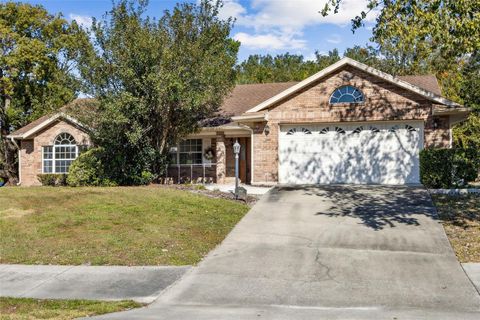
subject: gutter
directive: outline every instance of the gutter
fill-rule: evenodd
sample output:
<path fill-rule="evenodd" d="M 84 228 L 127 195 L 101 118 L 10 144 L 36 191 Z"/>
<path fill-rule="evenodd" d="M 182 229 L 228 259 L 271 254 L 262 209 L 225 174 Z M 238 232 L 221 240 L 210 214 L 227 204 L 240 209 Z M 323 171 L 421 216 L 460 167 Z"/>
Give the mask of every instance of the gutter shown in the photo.
<path fill-rule="evenodd" d="M 9 138 L 13 144 L 14 144 L 17 149 L 21 149 L 20 148 L 15 139 L 15 136 L 7 136 L 7 138 Z"/>
<path fill-rule="evenodd" d="M 448 108 L 437 110 L 434 106 L 432 113 L 432 115 L 446 115 L 465 114 L 469 113 L 472 111 L 471 108 L 465 107 Z"/>
<path fill-rule="evenodd" d="M 245 122 L 262 121 L 266 121 L 267 119 L 267 115 L 264 113 L 260 114 L 258 114 L 250 115 L 246 114 L 232 117 L 232 120 L 236 122 Z"/>

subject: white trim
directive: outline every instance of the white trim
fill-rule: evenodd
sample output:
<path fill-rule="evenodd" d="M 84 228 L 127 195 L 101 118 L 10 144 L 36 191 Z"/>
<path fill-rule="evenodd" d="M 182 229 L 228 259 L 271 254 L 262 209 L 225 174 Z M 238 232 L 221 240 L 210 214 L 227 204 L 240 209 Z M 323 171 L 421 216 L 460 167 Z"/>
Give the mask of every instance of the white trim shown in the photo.
<path fill-rule="evenodd" d="M 356 61 L 347 57 L 345 57 L 337 62 L 280 93 L 245 112 L 248 113 L 258 112 L 269 107 L 279 101 L 302 89 L 312 83 L 320 79 L 342 67 L 348 65 L 355 67 L 365 72 L 369 73 L 398 86 L 416 93 L 428 99 L 441 104 L 453 107 L 459 107 L 462 106 L 450 100 L 444 98 L 438 95 L 411 84 L 405 81 L 392 76 L 379 70 Z"/>
<path fill-rule="evenodd" d="M 253 184 L 255 180 L 254 177 L 255 162 L 254 161 L 254 131 L 251 127 L 250 129 L 251 133 L 251 138 L 250 142 L 251 146 L 251 151 L 250 158 L 251 156 L 250 174 L 250 184 Z"/>
<path fill-rule="evenodd" d="M 21 139 L 25 139 L 35 133 L 51 124 L 53 122 L 59 119 L 67 120 L 68 121 L 85 130 L 89 129 L 88 128 L 76 119 L 62 112 L 60 112 L 47 119 L 31 129 L 24 133 L 20 135 L 11 135 L 7 136 L 10 138 Z"/>
<path fill-rule="evenodd" d="M 58 145 L 52 144 L 54 145 L 47 145 L 41 146 L 42 170 L 41 168 L 42 174 L 68 174 L 68 170 L 67 172 L 63 172 L 57 173 L 56 170 L 56 147 L 70 147 L 74 146 L 75 148 L 75 158 L 73 159 L 59 159 L 59 161 L 66 161 L 71 160 L 72 162 L 78 158 L 79 150 L 79 145 L 75 144 L 76 145 Z M 52 158 L 47 160 L 52 161 L 52 172 L 45 172 L 44 167 L 44 148 L 47 147 L 52 147 Z"/>
<path fill-rule="evenodd" d="M 21 148 L 18 148 L 18 173 L 19 179 L 17 185 L 21 185 L 21 180 L 22 174 L 21 167 L 22 169 L 21 160 Z"/>
<path fill-rule="evenodd" d="M 424 123 L 425 121 L 422 119 L 401 119 L 399 120 L 368 120 L 346 121 L 329 121 L 323 122 L 319 121 L 303 122 L 293 122 L 289 121 L 279 122 L 279 126 L 289 125 L 293 126 L 298 125 L 337 125 L 341 124 L 346 125 L 354 124 L 375 123 L 395 123 L 416 122 L 420 122 Z"/>
<path fill-rule="evenodd" d="M 449 121 L 449 148 L 452 148 L 453 146 L 453 138 L 452 127 L 452 123 L 450 123 L 450 118 Z"/>
<path fill-rule="evenodd" d="M 237 122 L 240 121 L 244 122 L 249 121 L 262 121 L 267 120 L 266 118 L 266 114 L 256 114 L 254 115 L 245 115 L 235 116 L 231 118 L 232 120 Z M 246 113 L 253 112 L 251 108 L 250 110 L 246 111 Z"/>

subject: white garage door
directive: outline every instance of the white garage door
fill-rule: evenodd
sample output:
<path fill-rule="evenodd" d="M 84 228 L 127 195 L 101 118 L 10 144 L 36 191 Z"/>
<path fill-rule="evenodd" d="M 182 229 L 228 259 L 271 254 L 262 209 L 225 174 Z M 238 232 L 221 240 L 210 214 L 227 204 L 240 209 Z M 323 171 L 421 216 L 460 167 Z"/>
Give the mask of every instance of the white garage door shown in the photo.
<path fill-rule="evenodd" d="M 339 183 L 362 184 L 396 184 L 419 183 L 419 152 L 423 146 L 423 122 L 391 123 L 386 123 L 336 124 L 298 125 L 282 125 L 279 138 L 279 182 L 289 184 L 324 184 Z"/>

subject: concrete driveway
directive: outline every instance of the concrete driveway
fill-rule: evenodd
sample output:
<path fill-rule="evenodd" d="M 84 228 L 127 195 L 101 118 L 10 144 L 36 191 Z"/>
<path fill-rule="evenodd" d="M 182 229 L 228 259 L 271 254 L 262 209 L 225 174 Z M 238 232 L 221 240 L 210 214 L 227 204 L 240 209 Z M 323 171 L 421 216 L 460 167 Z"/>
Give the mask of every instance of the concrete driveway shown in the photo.
<path fill-rule="evenodd" d="M 176 284 L 164 292 L 156 302 L 144 309 L 103 316 L 112 319 L 373 319 L 479 319 L 480 297 L 455 257 L 426 190 L 418 187 L 342 186 L 319 187 L 277 187 L 265 195 L 227 237 L 198 267 L 192 269 Z"/>

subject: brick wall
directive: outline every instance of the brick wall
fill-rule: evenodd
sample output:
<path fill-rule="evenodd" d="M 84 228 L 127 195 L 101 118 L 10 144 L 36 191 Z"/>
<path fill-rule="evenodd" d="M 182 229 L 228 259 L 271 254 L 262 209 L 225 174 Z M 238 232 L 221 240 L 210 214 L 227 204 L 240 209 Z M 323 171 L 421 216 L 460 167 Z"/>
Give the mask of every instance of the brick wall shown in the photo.
<path fill-rule="evenodd" d="M 53 145 L 54 139 L 61 133 L 68 133 L 72 135 L 76 141 L 78 145 L 90 145 L 90 140 L 88 135 L 83 131 L 75 126 L 63 121 L 57 121 L 57 122 L 45 129 L 37 133 L 36 136 L 29 140 L 25 140 L 21 141 L 20 160 L 20 181 L 22 186 L 41 185 L 38 180 L 37 175 L 42 173 L 42 147 L 44 146 Z"/>
<path fill-rule="evenodd" d="M 423 120 L 425 125 L 425 146 L 431 146 L 448 147 L 450 136 L 448 117 L 440 117 L 435 120 L 438 126 L 434 128 L 434 120 L 431 115 L 432 103 L 423 97 L 366 73 L 351 67 L 347 67 L 334 74 L 326 77 L 284 100 L 269 108 L 267 123 L 258 122 L 250 125 L 254 131 L 254 183 L 276 183 L 278 179 L 278 135 L 280 123 L 303 123 L 398 120 Z M 352 85 L 363 91 L 365 103 L 353 105 L 347 104 L 337 104 L 332 106 L 329 102 L 330 96 L 335 89 L 344 85 Z M 268 124 L 270 131 L 268 135 L 264 133 L 264 126 Z"/>

